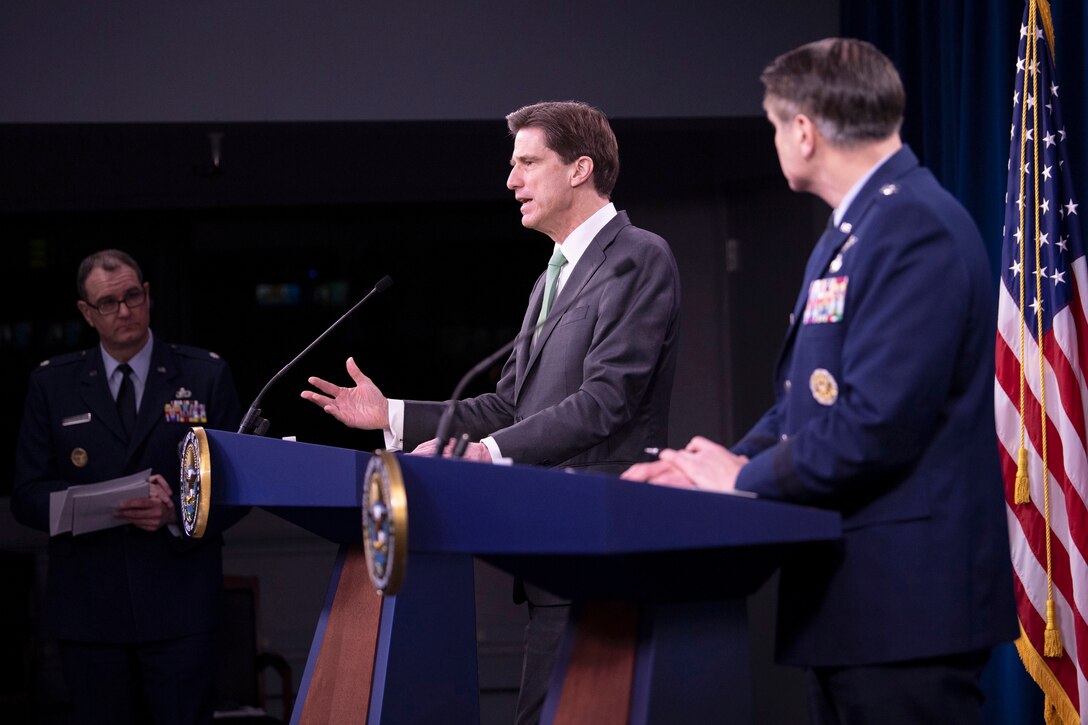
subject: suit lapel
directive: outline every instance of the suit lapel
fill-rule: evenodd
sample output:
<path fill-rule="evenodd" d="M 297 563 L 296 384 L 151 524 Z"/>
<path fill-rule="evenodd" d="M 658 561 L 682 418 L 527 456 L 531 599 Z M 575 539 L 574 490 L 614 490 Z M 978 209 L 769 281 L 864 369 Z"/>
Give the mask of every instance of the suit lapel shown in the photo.
<path fill-rule="evenodd" d="M 552 305 L 552 311 L 563 309 L 580 295 L 582 290 L 595 275 L 606 259 L 605 250 L 612 242 L 622 228 L 630 224 L 626 212 L 621 211 L 605 225 L 589 244 Z M 550 314 L 541 329 L 535 344 L 532 343 L 532 335 L 527 336 L 528 343 L 524 351 L 528 353 L 528 360 L 521 370 L 521 360 L 524 356 L 519 355 L 518 365 L 519 369 L 515 387 L 515 401 L 517 400 L 526 381 L 561 316 Z M 535 321 L 542 303 L 543 284 L 534 293 L 530 303 L 531 316 L 528 323 L 530 327 Z"/>
<path fill-rule="evenodd" d="M 582 289 L 598 270 L 604 260 L 604 255 L 600 248 L 591 243 L 584 253 L 554 302 L 552 308 L 553 313 L 558 310 L 564 310 L 571 300 L 576 299 Z M 531 353 L 527 366 L 527 373 L 531 370 L 540 355 L 543 348 L 557 325 L 561 315 L 550 314 L 541 329 L 537 340 L 531 349 Z"/>
<path fill-rule="evenodd" d="M 533 346 L 533 335 L 529 334 L 535 326 L 543 300 L 543 292 L 546 275 L 542 273 L 534 287 L 522 327 L 523 338 L 517 345 L 515 361 L 516 366 L 515 387 L 515 400 L 516 400 L 524 380 Z"/>
<path fill-rule="evenodd" d="M 108 430 L 122 441 L 126 439 L 115 402 L 110 392 L 100 349 L 96 347 L 87 352 L 87 358 L 79 375 L 81 397 L 94 417 L 102 421 Z"/>

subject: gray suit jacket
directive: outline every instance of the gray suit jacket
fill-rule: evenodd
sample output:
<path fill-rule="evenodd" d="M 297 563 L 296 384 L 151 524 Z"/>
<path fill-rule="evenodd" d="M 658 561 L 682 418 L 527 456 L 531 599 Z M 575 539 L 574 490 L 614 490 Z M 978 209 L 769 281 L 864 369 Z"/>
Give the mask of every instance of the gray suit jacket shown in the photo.
<path fill-rule="evenodd" d="M 507 360 L 495 392 L 458 402 L 452 433 L 468 433 L 474 441 L 492 434 L 504 455 L 518 463 L 618 471 L 645 458 L 644 447 L 664 447 L 677 348 L 680 285 L 676 265 L 668 245 L 661 237 L 633 226 L 624 212 L 618 213 L 591 242 L 553 305 L 558 311 L 577 295 L 581 295 L 560 318 L 550 317 L 542 327 L 535 345 L 528 334 Z M 445 403 L 406 401 L 404 438 L 406 450 L 433 437 Z M 521 328 L 529 331 L 536 323 L 542 301 L 544 274 L 536 281 Z M 636 268 L 622 276 L 610 279 L 623 259 L 632 259 Z"/>
<path fill-rule="evenodd" d="M 492 435 L 505 456 L 517 463 L 616 472 L 645 459 L 644 447 L 665 447 L 679 331 L 680 283 L 675 261 L 665 239 L 633 226 L 622 211 L 594 237 L 552 307 L 565 313 L 547 319 L 534 345 L 530 334 L 514 349 L 506 363 L 495 392 L 458 402 L 452 433 L 468 433 L 473 440 Z M 433 437 L 445 403 L 405 401 L 404 439 L 407 450 Z M 544 274 L 536 281 L 521 328 L 529 331 L 536 323 L 542 301 Z M 616 268 L 625 260 L 634 261 L 634 270 L 615 277 Z"/>

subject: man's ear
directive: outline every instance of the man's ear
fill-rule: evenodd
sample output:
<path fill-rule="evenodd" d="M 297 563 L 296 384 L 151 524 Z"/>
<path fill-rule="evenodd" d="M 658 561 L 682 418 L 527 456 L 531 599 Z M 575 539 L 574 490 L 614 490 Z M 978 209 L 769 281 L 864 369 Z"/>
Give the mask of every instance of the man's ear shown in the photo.
<path fill-rule="evenodd" d="M 797 143 L 797 147 L 806 160 L 811 158 L 814 154 L 816 149 L 818 132 L 816 125 L 812 119 L 806 115 L 799 113 L 794 118 L 791 124 L 791 132 L 795 134 L 795 139 Z"/>
<path fill-rule="evenodd" d="M 94 321 L 92 317 L 94 310 L 89 304 L 82 300 L 77 300 L 77 308 L 89 326 L 96 329 Z"/>
<path fill-rule="evenodd" d="M 570 183 L 572 187 L 577 187 L 589 180 L 592 176 L 594 167 L 593 160 L 587 156 L 581 156 L 573 162 Z"/>

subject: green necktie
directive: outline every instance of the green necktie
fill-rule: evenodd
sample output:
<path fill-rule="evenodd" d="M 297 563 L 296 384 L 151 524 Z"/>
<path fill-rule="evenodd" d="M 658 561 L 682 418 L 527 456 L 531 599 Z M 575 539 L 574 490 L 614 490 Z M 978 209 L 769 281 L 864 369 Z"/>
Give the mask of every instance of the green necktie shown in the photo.
<path fill-rule="evenodd" d="M 555 298 L 561 269 L 567 262 L 560 249 L 556 248 L 548 263 L 545 285 L 544 295 L 535 333 L 533 338 L 534 344 L 540 333 L 541 328 L 550 311 Z"/>

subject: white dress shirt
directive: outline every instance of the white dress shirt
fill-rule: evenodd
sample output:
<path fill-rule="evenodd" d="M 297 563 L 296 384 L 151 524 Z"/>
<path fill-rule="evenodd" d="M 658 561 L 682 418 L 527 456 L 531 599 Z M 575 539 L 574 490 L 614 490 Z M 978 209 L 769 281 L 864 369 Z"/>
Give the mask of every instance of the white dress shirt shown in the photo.
<path fill-rule="evenodd" d="M 130 376 L 134 389 L 137 413 L 139 410 L 149 373 L 153 343 L 153 337 L 149 329 L 148 334 L 148 340 L 138 353 L 131 358 L 128 363 L 132 370 Z M 109 355 L 100 343 L 101 351 L 106 377 L 112 397 L 116 401 L 124 375 L 118 369 L 121 363 Z"/>

